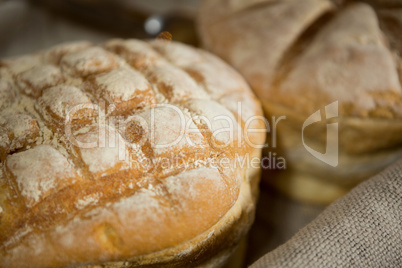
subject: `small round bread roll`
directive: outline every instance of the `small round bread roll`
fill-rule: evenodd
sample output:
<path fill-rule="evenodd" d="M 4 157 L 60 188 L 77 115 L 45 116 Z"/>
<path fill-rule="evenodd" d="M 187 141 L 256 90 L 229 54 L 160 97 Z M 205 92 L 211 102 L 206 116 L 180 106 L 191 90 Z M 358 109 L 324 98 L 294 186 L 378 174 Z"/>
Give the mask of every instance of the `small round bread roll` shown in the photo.
<path fill-rule="evenodd" d="M 183 267 L 205 265 L 217 268 L 226 262 L 248 230 L 253 220 L 258 189 L 260 149 L 265 140 L 261 106 L 241 76 L 218 58 L 204 51 L 170 41 L 111 40 L 99 46 L 86 42 L 62 44 L 38 53 L 0 61 L 0 183 L 0 267 Z"/>
<path fill-rule="evenodd" d="M 204 46 L 234 66 L 246 79 L 261 101 L 272 130 L 278 130 L 271 138 L 278 137 L 278 148 L 267 148 L 278 151 L 287 161 L 286 171 L 281 173 L 275 182 L 278 187 L 292 196 L 305 201 L 327 203 L 344 194 L 347 190 L 402 156 L 402 92 L 401 87 L 402 71 L 402 0 L 379 1 L 282 0 L 278 1 L 264 0 L 231 0 L 221 1 L 205 0 L 200 12 L 199 27 Z"/>

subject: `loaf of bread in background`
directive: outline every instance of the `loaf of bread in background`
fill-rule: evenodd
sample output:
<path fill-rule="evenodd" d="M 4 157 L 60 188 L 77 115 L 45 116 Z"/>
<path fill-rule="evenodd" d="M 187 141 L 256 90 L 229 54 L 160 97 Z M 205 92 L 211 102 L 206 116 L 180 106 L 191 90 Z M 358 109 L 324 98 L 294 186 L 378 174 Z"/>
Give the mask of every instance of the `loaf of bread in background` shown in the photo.
<path fill-rule="evenodd" d="M 275 148 L 287 159 L 287 169 L 275 182 L 278 187 L 292 196 L 305 201 L 330 202 L 364 179 L 379 171 L 402 155 L 402 92 L 401 87 L 402 69 L 402 1 L 378 1 L 282 0 L 278 1 L 262 0 L 227 0 L 223 1 L 205 0 L 202 5 L 198 23 L 203 46 L 228 62 L 244 76 L 262 103 L 268 119 L 287 116 L 277 124 L 279 148 Z M 329 164 L 321 160 L 326 160 L 326 143 L 333 144 L 340 151 L 333 154 L 337 160 Z M 339 135 L 326 138 L 327 123 L 339 128 Z M 312 120 L 316 123 L 304 128 L 307 119 L 319 109 L 323 112 L 321 118 L 319 111 Z M 321 154 L 318 158 L 309 153 L 306 147 Z M 333 111 L 324 111 L 325 107 Z M 302 130 L 304 135 L 304 147 L 302 136 Z"/>
<path fill-rule="evenodd" d="M 144 41 L 134 40 L 112 40 L 98 46 L 87 42 L 76 42 L 59 45 L 37 53 L 0 61 L 0 267 L 104 267 L 168 266 L 173 267 L 195 266 L 205 264 L 215 268 L 224 264 L 252 223 L 258 190 L 259 166 L 240 161 L 247 157 L 259 159 L 261 152 L 259 145 L 264 144 L 265 134 L 261 132 L 248 133 L 248 127 L 265 129 L 263 122 L 256 120 L 246 125 L 249 118 L 262 115 L 261 107 L 242 77 L 225 63 L 207 52 L 167 40 Z"/>

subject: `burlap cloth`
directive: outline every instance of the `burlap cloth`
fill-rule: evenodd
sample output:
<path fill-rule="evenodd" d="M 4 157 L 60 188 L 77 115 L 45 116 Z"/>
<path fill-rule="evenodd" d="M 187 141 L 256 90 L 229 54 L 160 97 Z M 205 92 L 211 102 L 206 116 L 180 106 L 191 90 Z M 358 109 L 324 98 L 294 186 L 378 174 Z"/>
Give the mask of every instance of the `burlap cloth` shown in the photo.
<path fill-rule="evenodd" d="M 302 229 L 287 242 L 261 258 L 250 267 L 254 268 L 265 267 L 402 267 L 402 159 L 395 164 L 369 180 L 359 185 L 344 197 L 336 201 L 327 208 L 313 221 Z"/>

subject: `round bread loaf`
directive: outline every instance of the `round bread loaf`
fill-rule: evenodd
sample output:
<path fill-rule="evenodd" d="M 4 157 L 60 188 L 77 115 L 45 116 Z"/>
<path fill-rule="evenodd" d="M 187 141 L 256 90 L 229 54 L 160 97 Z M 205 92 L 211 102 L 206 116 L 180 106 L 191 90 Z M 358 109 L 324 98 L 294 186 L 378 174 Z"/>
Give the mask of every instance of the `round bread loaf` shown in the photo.
<path fill-rule="evenodd" d="M 252 165 L 249 159 L 258 162 L 265 137 L 260 105 L 241 76 L 216 57 L 204 51 L 170 41 L 111 40 L 98 47 L 85 41 L 64 44 L 33 54 L 0 61 L 0 267 L 148 267 L 161 266 L 176 267 L 206 265 L 217 267 L 225 263 L 253 222 L 255 200 L 258 193 L 259 165 Z"/>
<path fill-rule="evenodd" d="M 201 9 L 199 21 L 200 32 L 204 45 L 231 64 L 246 78 L 261 101 L 268 118 L 284 116 L 277 125 L 280 146 L 276 148 L 286 157 L 287 169 L 274 182 L 282 191 L 302 200 L 316 202 L 331 202 L 356 184 L 376 173 L 402 155 L 402 92 L 401 87 L 402 69 L 402 0 L 370 0 L 366 1 L 294 0 L 229 0 L 221 1 L 205 0 Z M 334 135 L 327 134 L 332 127 Z"/>

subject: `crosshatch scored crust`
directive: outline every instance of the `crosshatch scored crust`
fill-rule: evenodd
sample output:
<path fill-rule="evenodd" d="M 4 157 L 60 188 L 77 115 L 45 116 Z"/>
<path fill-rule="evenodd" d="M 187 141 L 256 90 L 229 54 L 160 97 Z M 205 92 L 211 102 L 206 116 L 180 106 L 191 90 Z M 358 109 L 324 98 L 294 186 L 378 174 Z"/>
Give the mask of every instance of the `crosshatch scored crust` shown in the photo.
<path fill-rule="evenodd" d="M 247 119 L 254 115 L 262 116 L 259 104 L 242 78 L 222 61 L 206 52 L 177 43 L 164 41 L 111 40 L 99 47 L 84 41 L 62 44 L 38 53 L 0 61 L 0 266 L 62 266 L 125 260 L 180 245 L 209 230 L 227 214 L 237 201 L 242 188 L 256 171 L 250 171 L 248 167 L 223 167 L 212 164 L 227 157 L 230 163 L 249 154 L 259 156 L 260 150 L 247 145 L 243 136 Z M 218 115 L 226 115 L 234 121 L 236 132 L 240 129 L 241 135 L 230 139 L 223 131 L 214 138 L 213 132 L 228 126 L 219 122 L 208 125 L 197 117 L 204 116 L 209 119 Z M 192 131 L 186 140 L 178 142 L 167 148 L 159 148 L 158 145 L 169 143 L 180 133 L 180 112 Z M 149 125 L 151 114 L 155 115 L 154 139 L 139 143 L 146 133 L 143 124 Z M 248 135 L 253 144 L 263 144 L 265 136 L 262 132 Z M 253 122 L 249 128 L 264 128 L 263 124 Z M 237 102 L 242 102 L 242 114 L 238 114 Z M 173 105 L 178 111 L 164 107 L 159 104 Z M 168 160 L 168 169 L 163 164 L 163 159 Z M 66 120 L 70 121 L 69 128 L 64 127 Z M 90 143 L 96 146 L 79 146 Z"/>

